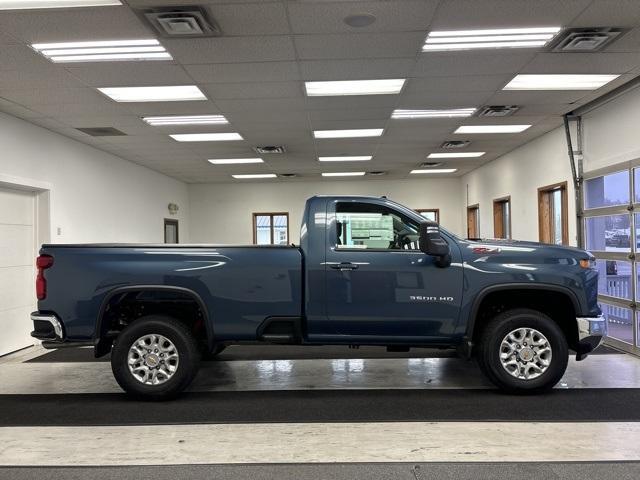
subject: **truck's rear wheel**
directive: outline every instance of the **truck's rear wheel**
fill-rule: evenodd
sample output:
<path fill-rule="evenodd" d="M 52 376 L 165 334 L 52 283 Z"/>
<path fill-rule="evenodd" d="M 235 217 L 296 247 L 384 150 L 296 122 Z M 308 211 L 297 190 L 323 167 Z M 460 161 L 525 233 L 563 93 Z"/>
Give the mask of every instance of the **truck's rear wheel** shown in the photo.
<path fill-rule="evenodd" d="M 152 315 L 138 319 L 125 328 L 117 338 L 111 357 L 112 371 L 119 385 L 129 394 L 142 398 L 154 400 L 168 399 L 180 393 L 191 383 L 197 372 L 200 359 L 200 353 L 196 339 L 184 324 L 170 317 Z"/>
<path fill-rule="evenodd" d="M 517 309 L 504 312 L 492 319 L 481 335 L 477 357 L 481 368 L 487 377 L 499 388 L 512 393 L 535 393 L 551 389 L 562 377 L 568 364 L 568 346 L 564 333 L 554 321 L 543 313 L 529 309 Z"/>

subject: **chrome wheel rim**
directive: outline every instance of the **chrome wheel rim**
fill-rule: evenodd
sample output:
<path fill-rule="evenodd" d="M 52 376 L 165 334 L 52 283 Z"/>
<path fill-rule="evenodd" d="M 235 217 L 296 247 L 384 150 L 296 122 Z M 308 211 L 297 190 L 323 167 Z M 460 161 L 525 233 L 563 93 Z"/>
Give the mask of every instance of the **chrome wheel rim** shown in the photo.
<path fill-rule="evenodd" d="M 127 361 L 129 370 L 135 379 L 145 385 L 159 385 L 163 384 L 171 379 L 177 370 L 179 362 L 179 354 L 177 349 L 171 340 L 164 336 L 159 334 L 148 334 L 137 339 L 130 347 Z"/>
<path fill-rule="evenodd" d="M 504 369 L 513 377 L 523 380 L 532 380 L 539 377 L 545 373 L 551 363 L 552 357 L 552 351 L 550 343 L 546 337 L 538 330 L 531 328 L 518 328 L 508 333 L 503 339 L 500 346 L 500 361 Z"/>

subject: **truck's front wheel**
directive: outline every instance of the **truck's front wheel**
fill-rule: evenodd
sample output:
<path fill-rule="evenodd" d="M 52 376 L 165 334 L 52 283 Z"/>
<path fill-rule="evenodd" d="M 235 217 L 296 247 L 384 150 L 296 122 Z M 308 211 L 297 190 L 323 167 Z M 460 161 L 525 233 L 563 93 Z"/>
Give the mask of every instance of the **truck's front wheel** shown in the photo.
<path fill-rule="evenodd" d="M 118 383 L 127 393 L 142 398 L 154 400 L 168 399 L 180 393 L 191 383 L 197 372 L 200 359 L 200 352 L 195 338 L 186 325 L 170 317 L 152 315 L 138 319 L 124 329 L 117 338 L 111 357 L 112 371 Z"/>
<path fill-rule="evenodd" d="M 513 393 L 535 393 L 552 388 L 562 377 L 566 369 L 568 361 L 568 345 L 563 331 L 553 320 L 543 313 L 529 309 L 517 309 L 503 312 L 490 321 L 481 335 L 477 357 L 482 370 L 495 385 L 506 391 Z"/>

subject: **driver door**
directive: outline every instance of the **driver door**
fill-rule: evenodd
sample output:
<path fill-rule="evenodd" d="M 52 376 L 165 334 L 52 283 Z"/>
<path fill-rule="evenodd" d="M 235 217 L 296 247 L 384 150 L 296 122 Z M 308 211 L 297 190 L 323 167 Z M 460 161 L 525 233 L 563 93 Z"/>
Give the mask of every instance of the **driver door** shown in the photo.
<path fill-rule="evenodd" d="M 435 266 L 434 259 L 418 250 L 419 217 L 414 219 L 398 211 L 381 199 L 379 204 L 375 200 L 339 201 L 328 205 L 335 215 L 329 215 L 327 242 L 326 275 L 326 299 L 327 319 L 332 330 L 353 340 L 370 341 L 374 343 L 407 342 L 437 340 L 451 335 L 457 322 L 462 290 L 462 273 L 458 251 L 454 243 L 448 240 L 452 248 L 453 264 L 445 269 Z"/>

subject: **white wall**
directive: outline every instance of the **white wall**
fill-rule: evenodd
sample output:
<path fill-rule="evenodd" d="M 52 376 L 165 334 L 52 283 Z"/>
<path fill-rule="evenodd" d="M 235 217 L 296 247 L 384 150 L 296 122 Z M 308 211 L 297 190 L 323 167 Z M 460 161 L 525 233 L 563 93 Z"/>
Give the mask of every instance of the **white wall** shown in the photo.
<path fill-rule="evenodd" d="M 441 224 L 454 233 L 460 233 L 462 223 L 460 197 L 460 180 L 456 178 L 442 179 L 380 180 L 296 182 L 266 182 L 262 183 L 250 182 L 227 184 L 195 184 L 189 186 L 190 208 L 191 241 L 198 243 L 252 243 L 252 212 L 289 212 L 290 232 L 290 242 L 298 243 L 299 239 L 299 232 L 304 205 L 307 198 L 316 194 L 346 194 L 379 196 L 384 195 L 393 200 L 412 208 L 439 208 Z"/>
<path fill-rule="evenodd" d="M 513 239 L 539 241 L 538 224 L 538 188 L 567 180 L 568 189 L 569 242 L 576 246 L 575 210 L 574 193 L 563 128 L 558 128 L 491 162 L 463 176 L 462 181 L 462 209 L 468 205 L 480 204 L 480 236 L 487 238 L 493 237 L 493 199 L 511 195 L 512 235 Z M 466 190 L 468 186 L 468 201 Z"/>
<path fill-rule="evenodd" d="M 51 185 L 50 204 L 50 215 L 51 241 L 56 243 L 95 242 L 163 242 L 163 218 L 168 217 L 167 204 L 173 202 L 179 204 L 180 238 L 181 242 L 188 241 L 188 193 L 186 184 L 115 156 L 13 117 L 0 113 L 0 180 L 6 181 L 12 177 L 18 177 L 32 183 L 45 182 Z M 59 227 L 62 234 L 57 234 Z"/>

